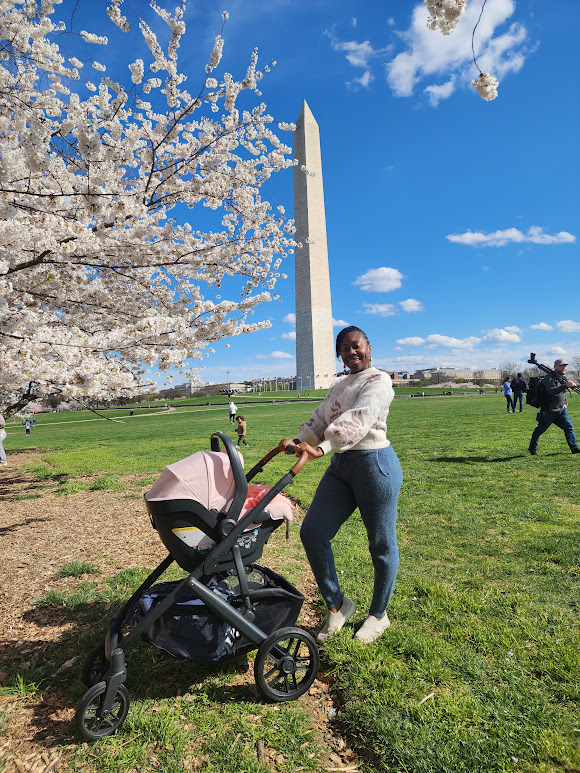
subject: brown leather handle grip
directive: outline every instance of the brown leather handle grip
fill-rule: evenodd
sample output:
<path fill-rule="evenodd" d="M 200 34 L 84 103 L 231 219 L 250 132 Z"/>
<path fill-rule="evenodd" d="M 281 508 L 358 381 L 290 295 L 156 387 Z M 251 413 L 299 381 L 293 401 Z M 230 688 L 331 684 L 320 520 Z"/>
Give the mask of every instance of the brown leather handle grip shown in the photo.
<path fill-rule="evenodd" d="M 307 451 L 302 451 L 300 457 L 296 463 L 292 468 L 292 473 L 296 474 L 302 469 L 309 457 Z M 290 446 L 286 447 L 290 449 Z M 296 448 L 293 445 L 292 448 Z"/>

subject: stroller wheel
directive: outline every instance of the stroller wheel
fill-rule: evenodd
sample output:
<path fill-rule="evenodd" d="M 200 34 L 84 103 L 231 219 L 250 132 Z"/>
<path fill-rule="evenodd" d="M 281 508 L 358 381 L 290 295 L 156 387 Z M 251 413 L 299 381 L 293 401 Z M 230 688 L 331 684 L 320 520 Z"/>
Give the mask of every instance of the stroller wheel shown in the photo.
<path fill-rule="evenodd" d="M 110 667 L 105 655 L 105 646 L 103 642 L 94 647 L 85 660 L 81 673 L 81 680 L 87 687 L 91 687 L 102 680 Z"/>
<path fill-rule="evenodd" d="M 273 633 L 260 645 L 255 659 L 254 672 L 256 683 L 263 696 L 271 702 L 282 702 L 296 699 L 305 693 L 311 686 L 318 670 L 319 662 L 318 648 L 312 636 L 302 629 L 290 627 L 281 629 Z"/>
<path fill-rule="evenodd" d="M 128 692 L 124 685 L 120 685 L 114 698 L 111 710 L 107 715 L 103 717 L 103 701 L 107 686 L 106 682 L 102 681 L 90 688 L 85 694 L 78 705 L 76 713 L 76 723 L 81 735 L 88 741 L 93 741 L 114 734 L 123 723 L 127 715 L 130 701 Z"/>

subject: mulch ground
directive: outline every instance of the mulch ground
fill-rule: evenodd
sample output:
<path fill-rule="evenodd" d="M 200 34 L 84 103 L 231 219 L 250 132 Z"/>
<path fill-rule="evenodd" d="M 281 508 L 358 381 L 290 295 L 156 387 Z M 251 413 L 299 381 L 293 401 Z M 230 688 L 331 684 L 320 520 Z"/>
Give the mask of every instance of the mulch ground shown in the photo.
<path fill-rule="evenodd" d="M 74 624 L 41 613 L 32 601 L 48 591 L 72 589 L 79 579 L 58 577 L 58 569 L 68 562 L 79 561 L 92 563 L 104 577 L 111 577 L 127 567 L 153 568 L 165 557 L 166 551 L 149 522 L 142 501 L 121 491 L 90 491 L 62 496 L 44 491 L 42 485 L 23 471 L 24 466 L 38 460 L 34 454 L 22 452 L 10 454 L 9 465 L 0 468 L 0 684 L 6 679 L 7 671 L 16 665 L 24 672 L 50 657 L 50 648 L 66 640 L 71 634 Z M 14 694 L 0 695 L 0 717 L 6 730 L 0 741 L 0 769 L 9 773 L 27 771 L 42 773 L 64 770 L 76 742 L 69 727 L 76 708 L 67 704 L 66 696 L 39 692 L 32 698 Z M 356 756 L 328 717 L 336 711 L 330 691 L 331 679 L 321 673 L 308 694 L 301 699 L 301 708 L 308 713 L 319 744 L 326 749 L 323 767 L 329 770 L 356 770 Z M 306 598 L 299 624 L 313 634 L 318 616 L 311 611 L 317 588 L 309 571 L 306 567 L 299 587 Z M 80 668 L 81 659 L 73 658 L 59 668 Z M 276 571 L 275 557 L 267 562 Z"/>

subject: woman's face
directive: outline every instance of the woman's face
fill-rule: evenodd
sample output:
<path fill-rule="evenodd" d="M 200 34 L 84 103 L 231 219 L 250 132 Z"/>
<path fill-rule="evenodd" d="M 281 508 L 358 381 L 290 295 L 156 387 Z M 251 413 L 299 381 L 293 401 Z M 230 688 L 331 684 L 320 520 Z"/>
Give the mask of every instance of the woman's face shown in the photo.
<path fill-rule="evenodd" d="M 345 335 L 340 344 L 340 355 L 345 366 L 353 373 L 357 373 L 366 369 L 370 366 L 371 356 L 371 347 L 362 332 L 354 331 Z"/>

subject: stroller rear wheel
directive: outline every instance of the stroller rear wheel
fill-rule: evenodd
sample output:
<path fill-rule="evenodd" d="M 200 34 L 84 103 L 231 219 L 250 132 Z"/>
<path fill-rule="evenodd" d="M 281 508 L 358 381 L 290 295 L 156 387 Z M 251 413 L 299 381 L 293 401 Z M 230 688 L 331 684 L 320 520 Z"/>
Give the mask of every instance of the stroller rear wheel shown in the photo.
<path fill-rule="evenodd" d="M 81 680 L 87 687 L 91 687 L 99 682 L 103 679 L 109 668 L 109 664 L 105 655 L 105 646 L 103 642 L 94 647 L 85 660 L 81 673 Z"/>
<path fill-rule="evenodd" d="M 127 715 L 130 701 L 128 692 L 124 685 L 120 685 L 114 698 L 111 710 L 104 717 L 103 712 L 104 698 L 108 683 L 102 681 L 90 688 L 81 699 L 76 712 L 76 723 L 81 735 L 88 741 L 94 741 L 113 734 L 123 723 Z"/>
<path fill-rule="evenodd" d="M 269 636 L 258 648 L 254 666 L 254 673 L 257 686 L 264 697 L 271 702 L 283 702 L 297 699 L 309 689 L 315 679 L 319 664 L 318 648 L 312 636 L 300 628 L 289 627 L 278 630 Z"/>

